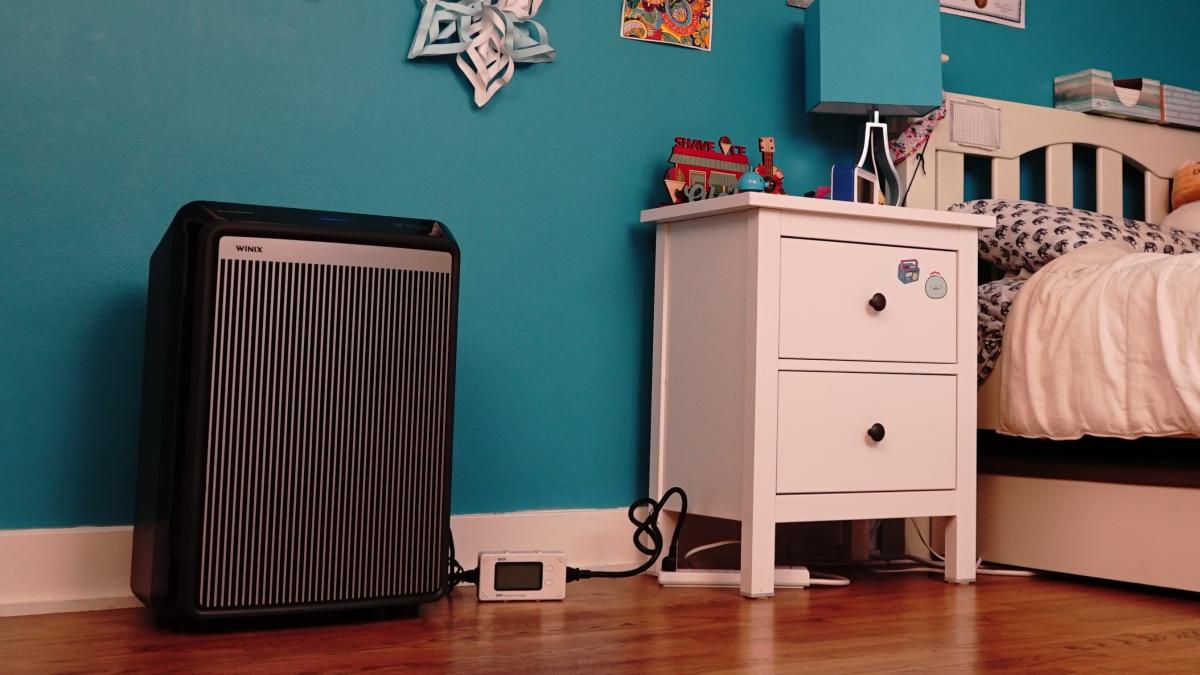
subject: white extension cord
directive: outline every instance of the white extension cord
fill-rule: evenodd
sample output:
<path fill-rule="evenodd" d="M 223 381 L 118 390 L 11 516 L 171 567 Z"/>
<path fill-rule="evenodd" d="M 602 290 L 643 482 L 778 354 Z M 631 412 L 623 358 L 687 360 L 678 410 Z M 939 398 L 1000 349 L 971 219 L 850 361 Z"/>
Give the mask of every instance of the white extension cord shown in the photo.
<path fill-rule="evenodd" d="M 693 569 L 681 569 L 673 571 L 658 571 L 659 585 L 666 587 L 735 587 L 741 584 L 741 572 L 736 570 Z M 810 572 L 808 568 L 803 566 L 781 566 L 775 568 L 774 586 L 785 588 L 806 588 L 812 586 L 849 586 L 850 580 L 844 577 Z M 693 548 L 683 556 L 681 562 L 700 552 L 726 546 L 740 544 L 740 540 L 723 540 Z"/>
<path fill-rule="evenodd" d="M 736 570 L 684 569 L 675 571 L 660 571 L 658 576 L 660 585 L 666 587 L 738 587 L 741 582 L 741 572 Z M 774 586 L 778 588 L 806 588 L 812 586 L 850 586 L 849 579 L 834 575 L 811 573 L 807 567 L 799 566 L 775 567 Z"/>

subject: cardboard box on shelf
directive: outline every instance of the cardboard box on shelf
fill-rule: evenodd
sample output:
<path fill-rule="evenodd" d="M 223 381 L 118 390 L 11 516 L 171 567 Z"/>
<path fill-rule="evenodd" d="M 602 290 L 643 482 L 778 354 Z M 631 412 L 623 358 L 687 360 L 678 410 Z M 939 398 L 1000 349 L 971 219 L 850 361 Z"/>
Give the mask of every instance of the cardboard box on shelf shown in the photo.
<path fill-rule="evenodd" d="M 1200 91 L 1188 89 L 1171 85 L 1162 85 L 1162 93 L 1163 103 L 1161 121 L 1166 124 L 1195 128 L 1200 128 Z"/>
<path fill-rule="evenodd" d="M 1114 79 L 1111 72 L 1097 69 L 1090 69 L 1054 78 L 1054 101 L 1057 108 L 1121 117 L 1152 122 L 1163 122 L 1163 97 L 1162 86 L 1159 81 L 1147 78 Z"/>

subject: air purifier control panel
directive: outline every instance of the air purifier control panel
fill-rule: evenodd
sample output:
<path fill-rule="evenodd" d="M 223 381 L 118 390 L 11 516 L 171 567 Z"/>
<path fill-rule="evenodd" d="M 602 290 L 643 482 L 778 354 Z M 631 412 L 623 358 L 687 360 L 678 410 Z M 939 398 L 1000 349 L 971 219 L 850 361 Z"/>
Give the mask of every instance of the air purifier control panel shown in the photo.
<path fill-rule="evenodd" d="M 560 600 L 565 598 L 567 564 L 565 552 L 483 552 L 479 553 L 477 597 L 481 601 Z"/>

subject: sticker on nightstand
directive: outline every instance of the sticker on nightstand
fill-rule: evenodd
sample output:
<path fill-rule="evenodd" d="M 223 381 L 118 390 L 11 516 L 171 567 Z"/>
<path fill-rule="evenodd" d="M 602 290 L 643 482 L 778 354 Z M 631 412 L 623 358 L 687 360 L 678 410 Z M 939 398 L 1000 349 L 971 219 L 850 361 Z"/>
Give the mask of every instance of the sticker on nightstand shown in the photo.
<path fill-rule="evenodd" d="M 927 280 L 925 286 L 926 295 L 930 298 L 935 299 L 940 299 L 945 297 L 948 292 L 948 283 L 939 273 L 934 271 Z"/>
<path fill-rule="evenodd" d="M 917 259 L 904 259 L 900 261 L 898 268 L 898 278 L 904 284 L 908 284 L 919 280 L 920 274 L 919 264 Z"/>

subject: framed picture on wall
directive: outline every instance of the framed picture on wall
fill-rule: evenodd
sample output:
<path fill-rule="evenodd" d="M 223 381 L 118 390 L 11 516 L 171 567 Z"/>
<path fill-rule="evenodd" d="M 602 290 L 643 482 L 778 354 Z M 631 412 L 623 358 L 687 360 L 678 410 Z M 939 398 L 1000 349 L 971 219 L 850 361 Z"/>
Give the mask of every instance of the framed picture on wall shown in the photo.
<path fill-rule="evenodd" d="M 1025 0 L 940 0 L 941 11 L 945 13 L 968 17 L 1021 29 L 1025 29 Z"/>

